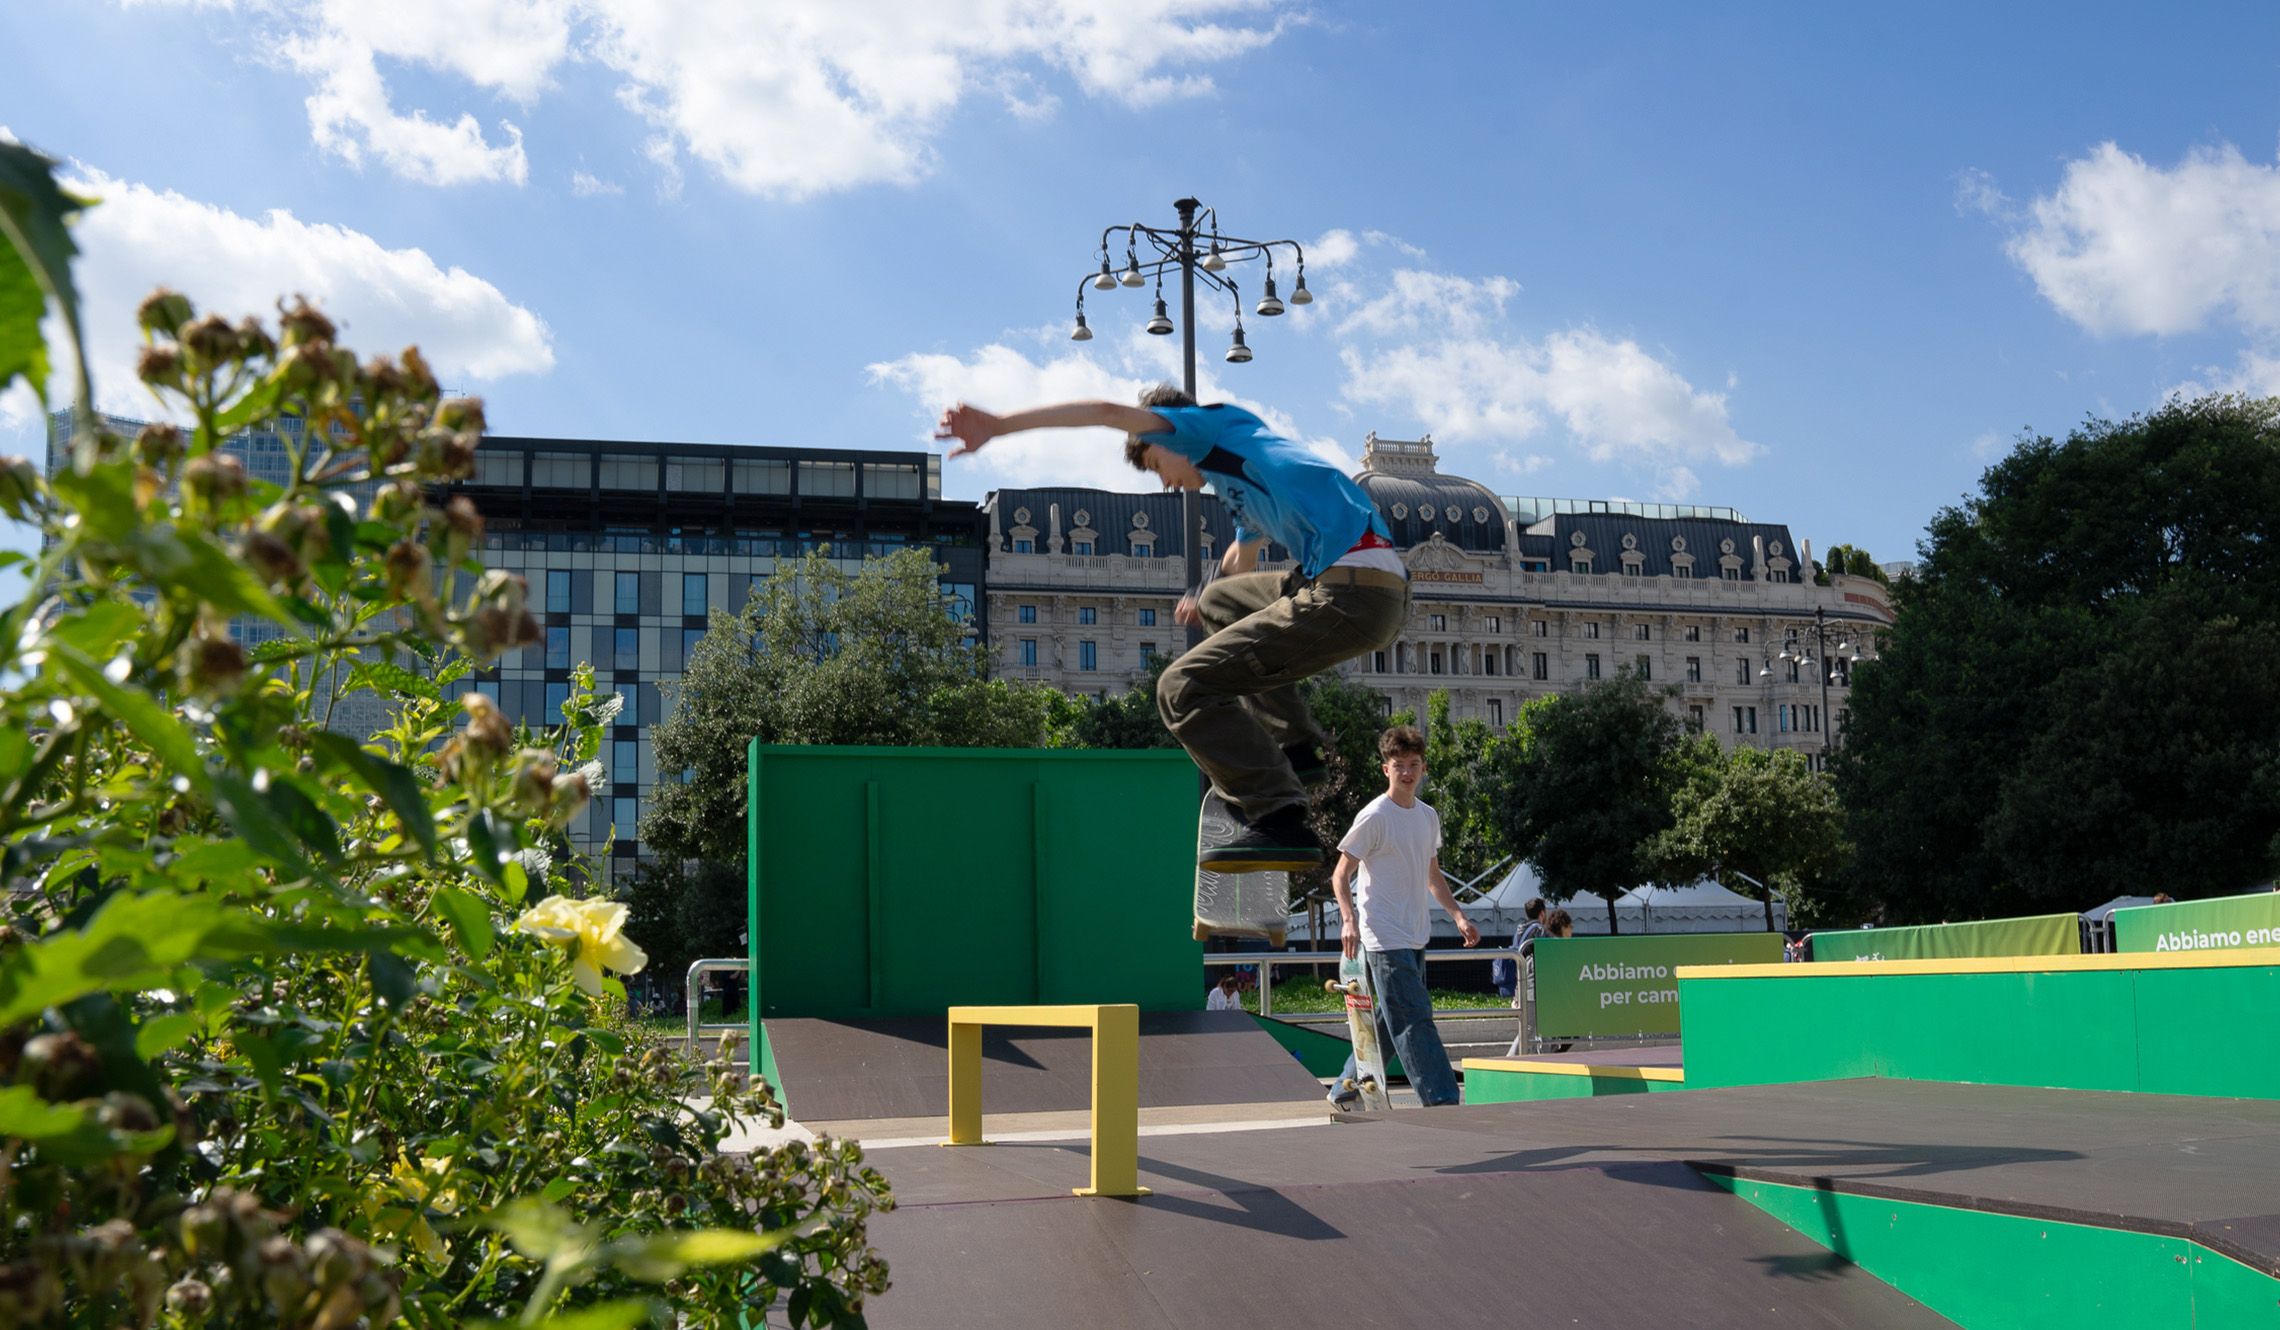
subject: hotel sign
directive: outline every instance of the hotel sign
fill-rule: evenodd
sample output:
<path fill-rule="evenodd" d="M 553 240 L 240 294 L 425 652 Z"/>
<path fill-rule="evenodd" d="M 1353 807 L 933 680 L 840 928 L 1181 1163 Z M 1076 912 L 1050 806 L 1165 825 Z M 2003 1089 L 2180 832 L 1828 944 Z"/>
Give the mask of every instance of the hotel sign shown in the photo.
<path fill-rule="evenodd" d="M 1411 569 L 1410 576 L 1414 583 L 1448 583 L 1480 585 L 1484 583 L 1484 575 L 1480 572 L 1428 569 Z"/>

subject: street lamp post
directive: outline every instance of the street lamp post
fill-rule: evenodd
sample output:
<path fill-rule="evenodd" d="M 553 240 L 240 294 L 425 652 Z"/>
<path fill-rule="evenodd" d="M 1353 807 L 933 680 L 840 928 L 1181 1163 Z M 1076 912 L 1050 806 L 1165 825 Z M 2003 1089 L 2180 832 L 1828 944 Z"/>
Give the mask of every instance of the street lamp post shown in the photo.
<path fill-rule="evenodd" d="M 1104 229 L 1100 243 L 1098 273 L 1089 272 L 1078 288 L 1072 341 L 1091 340 L 1084 309 L 1086 286 L 1100 291 L 1147 286 L 1153 277 L 1157 293 L 1147 332 L 1167 336 L 1174 328 L 1161 293 L 1163 275 L 1176 267 L 1180 283 L 1183 389 L 1191 399 L 1197 398 L 1195 291 L 1199 277 L 1211 288 L 1224 291 L 1234 304 L 1236 321 L 1226 361 L 1240 365 L 1253 359 L 1243 329 L 1240 289 L 1226 271 L 1238 263 L 1265 261 L 1264 293 L 1253 311 L 1261 317 L 1276 317 L 1285 311 L 1275 287 L 1274 250 L 1287 246 L 1296 262 L 1296 279 L 1288 302 L 1304 306 L 1314 299 L 1305 284 L 1303 248 L 1294 240 L 1258 241 L 1221 234 L 1215 211 L 1192 197 L 1174 201 L 1179 223 L 1172 229 L 1136 223 Z M 1182 519 L 1186 585 L 1193 591 L 1203 580 L 1200 550 L 1201 504 L 1197 492 L 1182 490 Z M 1113 268 L 1111 241 L 1120 234 L 1126 242 L 1126 263 L 1120 273 Z M 1201 628 L 1189 626 L 1188 645 L 1201 641 Z M 1138 250 L 1144 244 L 1153 251 L 1150 260 L 1140 260 Z M 1199 253 L 1198 242 L 1206 240 L 1210 248 Z"/>
<path fill-rule="evenodd" d="M 1813 624 L 1808 627 L 1794 627 L 1789 630 L 1778 659 L 1793 665 L 1802 664 L 1812 666 L 1818 675 L 1821 695 L 1820 728 L 1824 763 L 1832 745 L 1828 690 L 1834 677 L 1836 659 L 1851 661 L 1873 658 L 1866 637 L 1856 646 L 1853 629 L 1847 625 L 1827 623 L 1825 607 L 1815 606 Z M 1760 676 L 1771 678 L 1771 662 L 1767 661 Z"/>

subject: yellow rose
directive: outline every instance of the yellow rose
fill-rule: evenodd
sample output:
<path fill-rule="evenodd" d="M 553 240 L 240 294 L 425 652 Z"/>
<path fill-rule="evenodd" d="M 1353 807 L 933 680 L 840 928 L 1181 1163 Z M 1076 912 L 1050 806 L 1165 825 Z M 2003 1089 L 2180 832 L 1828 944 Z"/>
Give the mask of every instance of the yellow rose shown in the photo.
<path fill-rule="evenodd" d="M 600 996 L 603 968 L 622 974 L 638 973 L 647 963 L 646 953 L 621 934 L 629 912 L 623 903 L 593 899 L 574 899 L 558 895 L 548 897 L 519 918 L 514 926 L 519 931 L 570 945 L 574 980 L 587 994 Z"/>

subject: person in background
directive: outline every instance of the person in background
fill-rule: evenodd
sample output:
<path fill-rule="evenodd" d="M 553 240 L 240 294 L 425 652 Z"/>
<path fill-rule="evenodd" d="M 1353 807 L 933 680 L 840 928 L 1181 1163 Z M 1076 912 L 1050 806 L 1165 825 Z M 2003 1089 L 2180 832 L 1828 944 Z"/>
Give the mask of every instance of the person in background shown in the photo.
<path fill-rule="evenodd" d="M 1516 929 L 1511 945 L 1516 950 L 1543 933 L 1542 919 L 1547 906 L 1541 897 L 1533 897 L 1523 906 L 1524 922 Z M 1516 997 L 1519 974 L 1516 961 L 1505 958 L 1499 958 L 1492 963 L 1491 978 L 1499 995 L 1511 998 Z"/>
<path fill-rule="evenodd" d="M 1231 970 L 1223 973 L 1218 983 L 1211 989 L 1207 1001 L 1207 1011 L 1242 1010 L 1238 989 L 1239 982 L 1236 974 Z"/>

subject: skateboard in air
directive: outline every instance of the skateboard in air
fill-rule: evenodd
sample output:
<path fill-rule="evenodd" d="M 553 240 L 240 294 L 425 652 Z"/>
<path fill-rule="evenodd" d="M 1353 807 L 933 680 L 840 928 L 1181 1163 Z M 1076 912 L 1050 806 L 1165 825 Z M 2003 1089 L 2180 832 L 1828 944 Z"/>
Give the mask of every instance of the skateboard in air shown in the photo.
<path fill-rule="evenodd" d="M 1261 937 L 1277 949 L 1284 944 L 1289 914 L 1289 874 L 1284 871 L 1227 872 L 1198 866 L 1194 890 L 1194 938 L 1200 942 L 1215 936 Z M 1207 790 L 1199 812 L 1197 856 L 1230 842 L 1244 825 L 1231 807 L 1213 791 Z"/>
<path fill-rule="evenodd" d="M 1374 987 L 1365 955 L 1341 959 L 1338 980 L 1325 983 L 1328 991 L 1343 996 L 1356 1070 L 1354 1078 L 1340 1086 L 1337 1103 L 1343 1111 L 1357 1103 L 1369 1112 L 1390 1111 L 1382 1053 L 1379 1046 Z"/>

